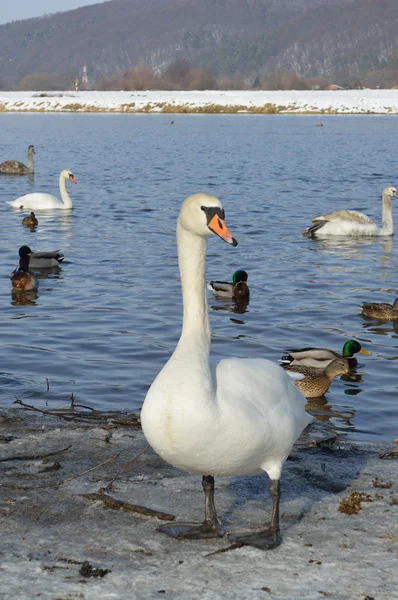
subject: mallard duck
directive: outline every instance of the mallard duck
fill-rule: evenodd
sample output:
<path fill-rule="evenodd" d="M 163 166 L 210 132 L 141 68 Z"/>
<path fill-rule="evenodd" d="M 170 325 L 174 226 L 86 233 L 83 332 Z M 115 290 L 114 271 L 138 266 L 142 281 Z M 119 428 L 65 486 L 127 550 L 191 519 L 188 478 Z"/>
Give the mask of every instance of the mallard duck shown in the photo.
<path fill-rule="evenodd" d="M 66 179 L 75 183 L 77 183 L 71 171 L 67 170 L 63 170 L 60 175 L 59 180 L 59 184 L 61 200 L 51 194 L 39 192 L 27 194 L 12 201 L 7 201 L 7 204 L 18 209 L 32 209 L 36 210 L 59 209 L 71 209 L 73 205 L 72 201 L 66 189 Z"/>
<path fill-rule="evenodd" d="M 316 217 L 311 221 L 315 224 L 303 231 L 303 235 L 307 237 L 342 236 L 389 236 L 393 235 L 393 222 L 391 206 L 391 197 L 398 197 L 396 187 L 388 186 L 384 188 L 382 196 L 382 226 L 381 228 L 366 215 L 357 211 L 347 210 L 340 210 Z"/>
<path fill-rule="evenodd" d="M 376 319 L 384 319 L 389 320 L 394 319 L 398 319 L 398 297 L 393 304 L 387 303 L 372 303 L 364 302 L 361 307 L 359 307 L 363 315 L 367 317 L 372 317 Z"/>
<path fill-rule="evenodd" d="M 12 273 L 10 277 L 13 289 L 19 291 L 28 291 L 35 290 L 38 286 L 38 280 L 33 274 L 29 272 L 29 268 L 30 258 L 32 254 L 31 249 L 27 246 L 23 246 L 19 252 L 20 259 L 19 263 L 19 267 Z"/>
<path fill-rule="evenodd" d="M 38 221 L 36 217 L 34 212 L 31 212 L 29 216 L 24 217 L 22 220 L 22 224 L 26 226 L 31 228 L 36 226 L 37 224 L 38 226 Z"/>
<path fill-rule="evenodd" d="M 228 537 L 240 543 L 268 550 L 281 543 L 279 526 L 280 478 L 283 465 L 295 441 L 312 418 L 305 410 L 306 400 L 289 377 L 275 362 L 264 359 L 226 358 L 211 365 L 209 361 L 211 334 L 205 285 L 205 269 L 208 235 L 215 234 L 232 246 L 238 245 L 226 227 L 224 210 L 219 200 L 212 195 L 198 194 L 185 199 L 177 221 L 177 241 L 183 300 L 183 320 L 181 336 L 175 350 L 148 390 L 141 412 L 142 428 L 149 443 L 162 458 L 177 468 L 202 476 L 202 484 L 205 495 L 205 519 L 203 523 L 175 523 L 159 527 L 160 531 L 179 539 L 198 539 L 224 536 L 224 530 L 217 515 L 214 500 L 214 476 L 254 475 L 265 471 L 271 479 L 270 488 L 273 505 L 270 525 L 243 532 L 230 533 Z"/>
<path fill-rule="evenodd" d="M 287 373 L 294 379 L 294 383 L 306 398 L 311 398 L 323 396 L 328 390 L 333 379 L 338 375 L 345 374 L 349 376 L 350 367 L 347 359 L 343 358 L 335 358 L 322 370 L 312 367 L 303 367 L 301 373 L 290 371 Z"/>
<path fill-rule="evenodd" d="M 320 368 L 325 368 L 334 358 L 347 358 L 350 368 L 355 368 L 357 365 L 357 360 L 353 355 L 357 353 L 368 355 L 370 355 L 370 353 L 362 348 L 360 343 L 355 340 L 349 340 L 344 344 L 341 356 L 339 353 L 332 350 L 324 348 L 313 348 L 311 347 L 298 349 L 288 350 L 288 354 L 281 357 L 282 364 L 308 366 Z"/>
<path fill-rule="evenodd" d="M 25 175 L 34 173 L 33 156 L 35 152 L 33 145 L 29 145 L 28 150 L 28 168 L 22 163 L 18 161 L 14 160 L 9 160 L 4 162 L 0 164 L 0 173 L 8 175 Z"/>
<path fill-rule="evenodd" d="M 22 246 L 19 250 L 19 256 L 21 257 L 27 254 L 27 248 L 30 253 L 30 257 L 29 266 L 31 269 L 36 268 L 45 268 L 58 267 L 64 259 L 64 254 L 58 251 L 46 252 L 33 252 L 26 246 Z"/>
<path fill-rule="evenodd" d="M 232 282 L 214 281 L 210 281 L 209 286 L 212 291 L 218 296 L 224 298 L 240 299 L 241 298 L 248 298 L 250 294 L 249 288 L 247 284 L 248 276 L 247 272 L 243 270 L 236 270 L 232 277 Z"/>

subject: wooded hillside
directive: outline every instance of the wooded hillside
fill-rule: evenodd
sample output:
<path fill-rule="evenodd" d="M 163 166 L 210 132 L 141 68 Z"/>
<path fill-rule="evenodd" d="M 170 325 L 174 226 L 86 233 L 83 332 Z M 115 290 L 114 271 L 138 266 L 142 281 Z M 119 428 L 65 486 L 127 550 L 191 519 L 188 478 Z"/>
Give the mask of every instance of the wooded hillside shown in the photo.
<path fill-rule="evenodd" d="M 383 69 L 391 58 L 398 53 L 398 0 L 111 0 L 104 3 L 43 17 L 14 22 L 0 26 L 0 79 L 4 86 L 15 86 L 28 74 L 52 74 L 70 81 L 80 74 L 82 63 L 86 61 L 90 80 L 124 74 L 125 70 L 143 63 L 159 74 L 174 60 L 186 60 L 194 67 L 208 69 L 217 77 L 223 74 L 232 78 L 237 72 L 249 81 L 276 71 L 295 73 L 303 77 L 356 78 L 371 70 Z"/>

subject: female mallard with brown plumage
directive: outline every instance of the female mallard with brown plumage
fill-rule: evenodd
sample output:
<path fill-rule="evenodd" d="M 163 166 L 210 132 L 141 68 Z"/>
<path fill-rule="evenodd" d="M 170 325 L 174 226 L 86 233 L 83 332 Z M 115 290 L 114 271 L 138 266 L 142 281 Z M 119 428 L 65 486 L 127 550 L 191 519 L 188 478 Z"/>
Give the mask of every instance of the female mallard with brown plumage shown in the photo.
<path fill-rule="evenodd" d="M 350 368 L 355 368 L 357 365 L 357 361 L 353 354 L 359 353 L 369 355 L 370 353 L 362 348 L 360 343 L 355 340 L 348 340 L 343 347 L 342 354 L 326 348 L 313 348 L 311 347 L 298 349 L 288 350 L 286 355 L 282 356 L 282 364 L 308 366 L 319 368 L 325 368 L 330 362 L 336 358 L 347 358 Z"/>
<path fill-rule="evenodd" d="M 247 284 L 248 276 L 247 272 L 243 270 L 236 270 L 232 277 L 232 282 L 216 281 L 210 281 L 209 287 L 218 297 L 237 299 L 248 298 L 250 294 L 249 288 Z"/>
<path fill-rule="evenodd" d="M 350 369 L 348 360 L 344 358 L 334 358 L 324 370 L 317 369 L 313 367 L 302 367 L 301 373 L 299 373 L 287 370 L 287 373 L 295 380 L 294 382 L 297 387 L 303 394 L 307 398 L 313 398 L 323 396 L 328 390 L 333 379 L 337 376 L 343 374 L 350 376 L 349 371 Z"/>
<path fill-rule="evenodd" d="M 17 291 L 28 291 L 35 290 L 38 286 L 38 280 L 33 274 L 29 272 L 29 268 L 30 258 L 32 254 L 31 250 L 28 246 L 24 246 L 20 248 L 19 253 L 20 256 L 19 267 L 12 273 L 10 277 L 13 289 Z"/>
<path fill-rule="evenodd" d="M 377 319 L 386 319 L 384 320 L 398 319 L 398 297 L 393 304 L 387 303 L 372 303 L 364 302 L 360 308 L 363 316 L 370 317 Z"/>
<path fill-rule="evenodd" d="M 22 224 L 26 226 L 31 228 L 36 226 L 37 224 L 38 226 L 38 221 L 36 217 L 34 212 L 31 212 L 29 216 L 24 217 L 22 220 Z"/>

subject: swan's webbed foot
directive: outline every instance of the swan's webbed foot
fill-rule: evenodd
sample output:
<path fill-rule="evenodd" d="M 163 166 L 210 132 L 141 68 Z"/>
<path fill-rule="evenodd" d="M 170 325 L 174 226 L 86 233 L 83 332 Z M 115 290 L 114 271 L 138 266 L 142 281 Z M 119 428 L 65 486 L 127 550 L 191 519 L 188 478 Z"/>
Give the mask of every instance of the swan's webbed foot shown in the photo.
<path fill-rule="evenodd" d="M 225 536 L 225 531 L 223 527 L 219 522 L 213 523 L 204 521 L 203 523 L 184 522 L 180 522 L 164 525 L 157 528 L 157 531 L 164 533 L 179 540 L 190 539 L 188 540 L 199 539 L 204 539 L 219 538 Z"/>
<path fill-rule="evenodd" d="M 225 531 L 217 515 L 214 500 L 214 478 L 211 476 L 203 476 L 202 480 L 202 484 L 205 495 L 205 519 L 203 523 L 179 522 L 160 526 L 157 530 L 170 536 L 180 540 L 185 539 L 207 539 L 223 537 L 225 535 Z"/>
<path fill-rule="evenodd" d="M 270 528 L 263 528 L 245 529 L 234 532 L 228 533 L 228 539 L 238 544 L 249 545 L 263 550 L 267 550 L 275 548 L 281 544 L 282 539 L 279 530 L 274 530 Z"/>
<path fill-rule="evenodd" d="M 282 539 L 280 535 L 279 520 L 280 486 L 280 480 L 271 480 L 270 485 L 270 494 L 273 500 L 273 504 L 271 521 L 269 526 L 250 529 L 239 530 L 239 531 L 228 533 L 228 539 L 238 544 L 253 546 L 260 549 L 265 550 L 273 549 L 281 544 Z"/>

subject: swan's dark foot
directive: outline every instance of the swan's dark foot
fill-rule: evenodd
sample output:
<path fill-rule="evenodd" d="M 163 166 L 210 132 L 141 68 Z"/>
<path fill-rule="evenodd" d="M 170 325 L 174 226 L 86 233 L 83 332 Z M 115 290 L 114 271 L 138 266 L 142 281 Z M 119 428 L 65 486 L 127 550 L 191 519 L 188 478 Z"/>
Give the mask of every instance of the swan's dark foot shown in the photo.
<path fill-rule="evenodd" d="M 205 519 L 203 523 L 179 522 L 160 526 L 157 530 L 170 536 L 180 540 L 185 539 L 207 539 L 223 537 L 225 535 L 225 531 L 217 515 L 214 500 L 214 478 L 211 476 L 203 476 L 202 480 L 202 484 L 205 495 Z"/>
<path fill-rule="evenodd" d="M 271 480 L 270 485 L 270 494 L 273 500 L 272 515 L 270 525 L 267 527 L 263 527 L 241 530 L 234 532 L 228 533 L 228 539 L 238 544 L 248 545 L 265 550 L 273 549 L 281 544 L 282 539 L 280 535 L 279 524 L 280 483 L 280 480 Z"/>
<path fill-rule="evenodd" d="M 228 533 L 228 539 L 236 543 L 244 545 L 249 545 L 263 550 L 267 550 L 275 548 L 280 545 L 282 540 L 279 531 L 275 531 L 270 528 L 259 528 L 255 529 L 246 529 Z"/>
<path fill-rule="evenodd" d="M 205 522 L 201 523 L 183 522 L 178 522 L 171 524 L 163 525 L 156 529 L 162 533 L 164 533 L 179 540 L 190 539 L 190 540 L 197 539 L 204 539 L 219 538 L 225 536 L 225 531 L 223 527 L 220 523 L 211 523 Z"/>

